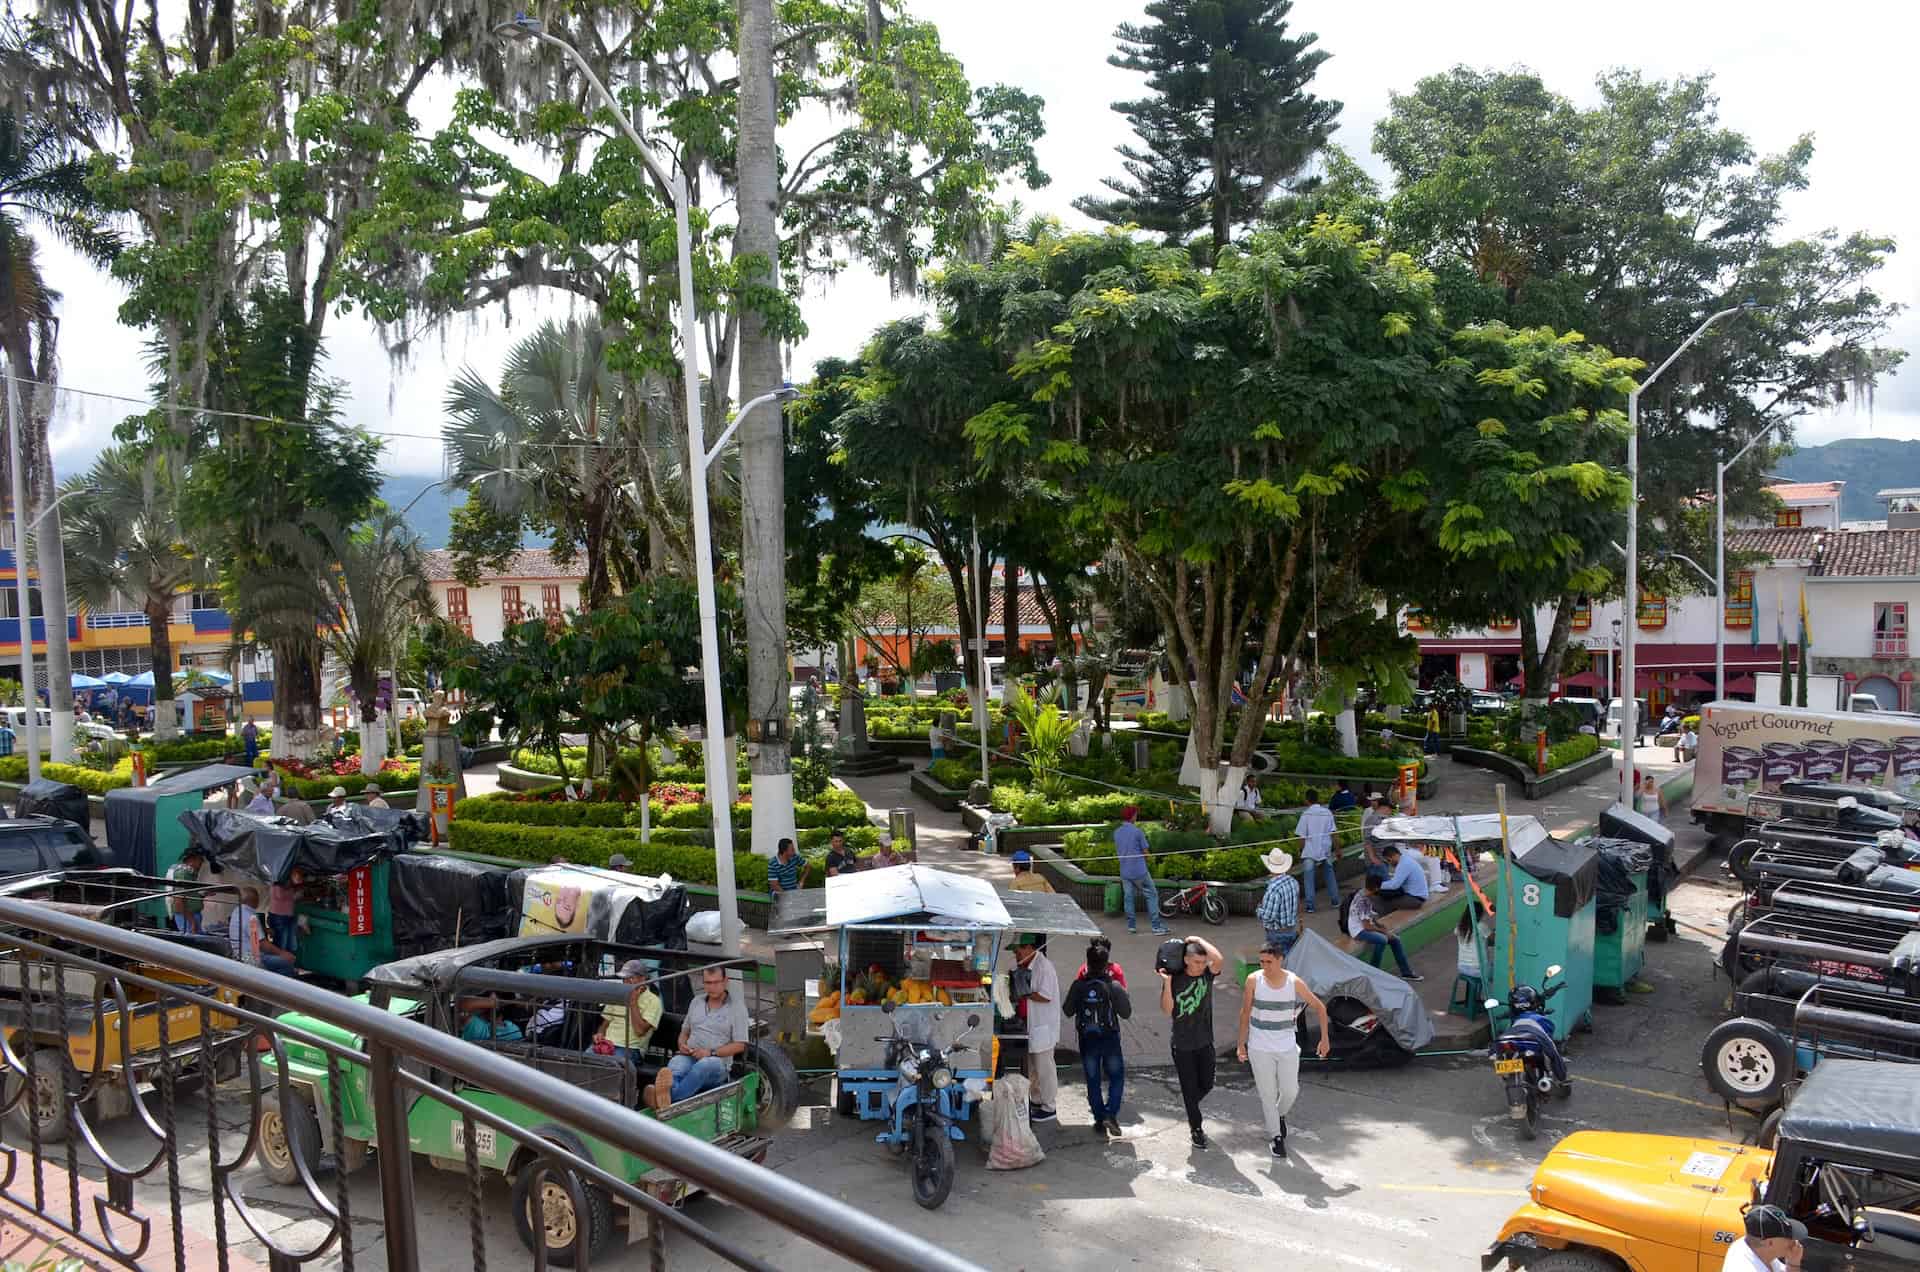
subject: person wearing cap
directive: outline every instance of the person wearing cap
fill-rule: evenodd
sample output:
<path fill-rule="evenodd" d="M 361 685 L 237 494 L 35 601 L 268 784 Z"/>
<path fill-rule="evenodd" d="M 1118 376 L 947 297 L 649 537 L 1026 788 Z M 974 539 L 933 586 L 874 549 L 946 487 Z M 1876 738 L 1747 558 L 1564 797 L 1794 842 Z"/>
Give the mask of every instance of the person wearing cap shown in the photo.
<path fill-rule="evenodd" d="M 649 984 L 658 966 L 643 959 L 629 959 L 620 967 L 619 977 L 629 991 L 625 1004 L 609 1004 L 603 1010 L 601 1023 L 593 1038 L 596 1051 L 602 1043 L 609 1044 L 614 1055 L 631 1065 L 637 1065 L 640 1052 L 646 1047 L 662 1016 L 662 1002 Z"/>
<path fill-rule="evenodd" d="M 1721 1266 L 1722 1272 L 1786 1272 L 1801 1265 L 1804 1252 L 1801 1244 L 1808 1234 L 1805 1225 L 1791 1217 L 1780 1206 L 1766 1204 L 1752 1206 L 1745 1214 L 1745 1237 L 1730 1246 Z"/>
<path fill-rule="evenodd" d="M 1138 807 L 1129 804 L 1123 809 L 1121 825 L 1117 826 L 1113 836 L 1123 894 L 1123 907 L 1128 933 L 1136 933 L 1135 902 L 1137 892 L 1144 892 L 1151 931 L 1164 936 L 1168 930 L 1162 918 L 1159 896 L 1148 866 L 1149 843 L 1144 831 L 1137 825 Z"/>
<path fill-rule="evenodd" d="M 609 857 L 607 864 L 609 869 L 618 872 L 631 873 L 631 861 L 625 854 L 616 852 Z"/>
<path fill-rule="evenodd" d="M 1280 949 L 1283 954 L 1288 953 L 1300 936 L 1300 890 L 1298 882 L 1292 876 L 1293 857 L 1278 846 L 1261 858 L 1270 876 L 1270 881 L 1255 912 L 1263 927 L 1266 945 Z"/>
<path fill-rule="evenodd" d="M 1366 862 L 1366 876 L 1385 880 L 1391 871 L 1381 856 L 1377 833 L 1380 826 L 1393 814 L 1386 796 L 1379 792 L 1371 792 L 1368 797 L 1368 805 L 1361 819 L 1362 844 Z"/>
<path fill-rule="evenodd" d="M 1054 890 L 1046 879 L 1034 871 L 1032 854 L 1025 850 L 1017 850 L 1010 856 L 1014 876 L 1010 886 L 1012 891 L 1039 892 L 1052 893 Z"/>
<path fill-rule="evenodd" d="M 878 849 L 871 859 L 869 868 L 880 869 L 913 863 L 913 851 L 897 851 L 892 835 L 882 832 Z"/>
<path fill-rule="evenodd" d="M 189 934 L 203 933 L 202 919 L 204 900 L 196 893 L 175 892 L 170 895 L 169 904 L 173 925 L 178 932 Z M 199 881 L 199 869 L 206 859 L 199 848 L 190 846 L 183 853 L 179 861 L 168 870 L 167 877 L 170 882 L 197 885 Z"/>
<path fill-rule="evenodd" d="M 1351 790 L 1348 781 L 1341 779 L 1336 781 L 1336 789 L 1328 803 L 1328 810 L 1336 814 L 1358 808 L 1358 799 Z"/>
<path fill-rule="evenodd" d="M 1271 940 L 1260 952 L 1260 969 L 1246 977 L 1238 1028 L 1237 1058 L 1251 1067 L 1260 1099 L 1272 1158 L 1286 1158 L 1287 1117 L 1298 1097 L 1300 1055 L 1297 1036 L 1297 1020 L 1303 1004 L 1317 1013 L 1319 1028 L 1318 1055 L 1324 1059 L 1330 1052 L 1330 1028 L 1326 1006 L 1299 977 L 1284 968 L 1285 950 Z"/>
<path fill-rule="evenodd" d="M 1014 938 L 1012 949 L 1018 968 L 1025 972 L 1026 992 L 1020 997 L 1026 1008 L 1028 1046 L 1027 1074 L 1032 1084 L 1030 1119 L 1035 1122 L 1053 1121 L 1056 1117 L 1057 1081 L 1055 1054 L 1061 1031 L 1061 993 L 1056 968 L 1040 949 L 1035 935 L 1024 933 Z"/>
<path fill-rule="evenodd" d="M 384 800 L 382 791 L 376 782 L 369 781 L 364 787 L 363 794 L 367 797 L 364 805 L 368 808 L 388 809 L 390 805 Z"/>
<path fill-rule="evenodd" d="M 344 786 L 336 785 L 329 793 L 330 802 L 327 811 L 331 813 L 339 811 L 346 807 L 348 794 Z"/>
<path fill-rule="evenodd" d="M 1086 961 L 1066 994 L 1063 1010 L 1076 1024 L 1078 1047 L 1088 1088 L 1088 1101 L 1096 1133 L 1110 1140 L 1120 1138 L 1122 1133 L 1117 1120 L 1124 1089 L 1125 1067 L 1119 1023 L 1132 1015 L 1132 1005 L 1123 981 L 1115 981 L 1109 959 L 1110 943 L 1097 937 L 1087 946 Z"/>

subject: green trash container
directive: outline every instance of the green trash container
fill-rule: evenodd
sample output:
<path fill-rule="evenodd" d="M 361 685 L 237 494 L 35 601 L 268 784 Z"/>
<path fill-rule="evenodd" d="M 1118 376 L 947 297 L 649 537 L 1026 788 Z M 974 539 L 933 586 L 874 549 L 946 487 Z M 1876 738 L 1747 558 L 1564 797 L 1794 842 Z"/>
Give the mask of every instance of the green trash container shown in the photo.
<path fill-rule="evenodd" d="M 1121 914 L 1123 907 L 1123 886 L 1118 880 L 1107 882 L 1104 888 L 1103 897 L 1103 913 L 1108 916 L 1115 916 Z"/>

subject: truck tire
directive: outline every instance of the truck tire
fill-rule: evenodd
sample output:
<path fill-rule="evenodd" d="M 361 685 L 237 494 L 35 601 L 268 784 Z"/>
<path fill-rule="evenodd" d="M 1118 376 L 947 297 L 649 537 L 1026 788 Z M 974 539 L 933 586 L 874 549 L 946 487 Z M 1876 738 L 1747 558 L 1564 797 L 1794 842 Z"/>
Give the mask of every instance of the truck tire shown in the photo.
<path fill-rule="evenodd" d="M 1746 1105 L 1774 1103 L 1789 1080 L 1794 1076 L 1792 1047 L 1778 1029 L 1772 1025 L 1746 1016 L 1724 1022 L 1709 1033 L 1703 1046 L 1701 1063 L 1709 1086 L 1724 1099 Z"/>
<path fill-rule="evenodd" d="M 1751 869 L 1751 860 L 1763 846 L 1762 842 L 1755 838 L 1745 838 L 1736 843 L 1729 852 L 1728 865 L 1733 875 L 1741 882 L 1750 887 L 1756 882 Z"/>
<path fill-rule="evenodd" d="M 32 1090 L 24 1089 L 18 1076 L 8 1075 L 7 1088 L 9 1095 L 17 1094 L 17 1100 L 8 1113 L 8 1120 L 24 1139 L 30 1140 L 36 1112 L 41 1143 L 61 1143 L 69 1136 L 71 1128 L 70 1113 L 77 1076 L 64 1050 L 51 1047 L 37 1047 L 26 1055 L 25 1061 Z"/>
<path fill-rule="evenodd" d="M 742 1057 L 745 1067 L 759 1074 L 760 1080 L 756 1113 L 760 1123 L 785 1124 L 799 1107 L 801 1095 L 801 1083 L 797 1069 L 783 1048 L 776 1044 L 749 1043 Z"/>
<path fill-rule="evenodd" d="M 1622 1266 L 1609 1256 L 1592 1251 L 1571 1249 L 1548 1253 L 1527 1263 L 1528 1272 L 1620 1272 Z"/>
<path fill-rule="evenodd" d="M 1773 1152 L 1777 1144 L 1779 1127 L 1784 1111 L 1783 1105 L 1771 1111 L 1760 1124 L 1755 1134 L 1753 1142 L 1755 1146 Z"/>
<path fill-rule="evenodd" d="M 571 1267 L 575 1263 L 577 1233 L 583 1218 L 575 1213 L 572 1197 L 560 1173 L 571 1174 L 584 1200 L 589 1260 L 597 1261 L 611 1236 L 613 1220 L 611 1196 L 606 1190 L 561 1167 L 549 1166 L 542 1172 L 542 1159 L 535 1154 L 525 1163 L 515 1177 L 510 1202 L 517 1232 L 530 1253 L 536 1251 L 536 1238 L 547 1242 L 546 1261 L 553 1266 Z M 539 1184 L 542 1212 L 537 1230 L 533 1218 L 533 1190 L 536 1173 L 541 1176 Z"/>
<path fill-rule="evenodd" d="M 298 1161 L 304 1161 L 309 1176 L 317 1177 L 320 1169 L 321 1141 L 317 1119 L 306 1099 L 296 1093 L 284 1106 L 276 1099 L 270 1099 L 261 1110 L 258 1119 L 258 1147 L 262 1168 L 276 1184 L 297 1185 L 302 1181 Z"/>

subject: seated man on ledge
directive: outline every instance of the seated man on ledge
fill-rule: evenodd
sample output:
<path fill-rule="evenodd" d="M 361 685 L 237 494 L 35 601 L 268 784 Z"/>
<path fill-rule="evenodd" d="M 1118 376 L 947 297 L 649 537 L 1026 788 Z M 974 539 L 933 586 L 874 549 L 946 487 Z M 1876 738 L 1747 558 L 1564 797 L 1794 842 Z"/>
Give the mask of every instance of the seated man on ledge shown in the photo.
<path fill-rule="evenodd" d="M 1424 857 L 1418 850 L 1390 842 L 1382 845 L 1381 855 L 1390 873 L 1380 889 L 1378 907 L 1382 913 L 1420 908 L 1428 898 L 1430 888 Z"/>
<path fill-rule="evenodd" d="M 746 1050 L 750 1027 L 743 999 L 732 992 L 725 970 L 713 966 L 702 970 L 703 995 L 687 1008 L 677 1052 L 657 1075 L 654 1085 L 642 1093 L 646 1106 L 657 1111 L 728 1082 L 732 1060 Z"/>

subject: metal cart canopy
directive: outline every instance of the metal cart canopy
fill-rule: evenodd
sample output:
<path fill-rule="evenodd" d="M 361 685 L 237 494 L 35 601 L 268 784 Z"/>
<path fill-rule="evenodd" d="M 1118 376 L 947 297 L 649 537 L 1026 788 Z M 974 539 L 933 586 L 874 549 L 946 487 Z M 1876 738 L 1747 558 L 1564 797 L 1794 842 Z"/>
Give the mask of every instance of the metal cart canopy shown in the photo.
<path fill-rule="evenodd" d="M 1032 892 L 1006 892 L 994 894 L 1007 914 L 1006 927 L 1019 931 L 1043 932 L 1050 935 L 1091 937 L 1101 934 L 1099 927 L 1069 895 Z M 827 919 L 827 894 L 825 889 L 808 889 L 776 895 L 769 935 L 793 934 L 825 930 L 837 925 Z M 977 926 L 999 927 L 998 923 L 984 923 Z"/>
<path fill-rule="evenodd" d="M 1390 817 L 1384 820 L 1374 831 L 1375 837 L 1384 841 L 1439 843 L 1499 843 L 1501 836 L 1500 819 L 1497 813 L 1461 816 Z M 1535 816 L 1517 814 L 1507 817 L 1508 832 L 1514 852 L 1518 855 L 1549 836 Z"/>
<path fill-rule="evenodd" d="M 904 865 L 837 876 L 827 881 L 824 891 L 826 925 L 836 927 L 925 914 L 976 926 L 1006 928 L 1013 922 L 1001 898 L 985 880 L 916 865 Z"/>
<path fill-rule="evenodd" d="M 1920 1157 L 1920 1066 L 1829 1058 L 1821 1060 L 1786 1107 L 1779 1128 L 1780 1140 L 1860 1149 L 1910 1159 Z"/>

